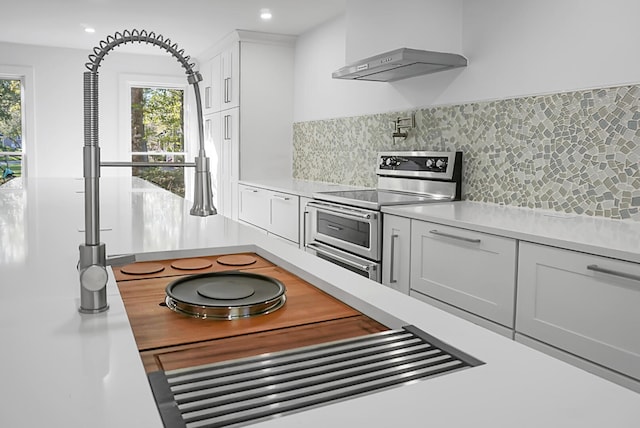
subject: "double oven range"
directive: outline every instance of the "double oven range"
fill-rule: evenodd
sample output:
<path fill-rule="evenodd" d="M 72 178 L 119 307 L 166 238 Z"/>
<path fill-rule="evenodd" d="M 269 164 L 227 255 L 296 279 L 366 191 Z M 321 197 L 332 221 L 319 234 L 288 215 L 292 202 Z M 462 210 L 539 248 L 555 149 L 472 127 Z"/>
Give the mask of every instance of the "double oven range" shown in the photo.
<path fill-rule="evenodd" d="M 440 152 L 413 151 L 409 152 L 378 152 L 376 173 L 378 177 L 377 188 L 373 189 L 322 192 L 314 193 L 312 201 L 307 204 L 306 212 L 308 216 L 306 225 L 307 229 L 306 250 L 326 260 L 374 280 L 380 282 L 381 278 L 382 234 L 382 207 L 390 205 L 421 204 L 459 200 L 461 196 L 461 184 L 462 152 Z"/>

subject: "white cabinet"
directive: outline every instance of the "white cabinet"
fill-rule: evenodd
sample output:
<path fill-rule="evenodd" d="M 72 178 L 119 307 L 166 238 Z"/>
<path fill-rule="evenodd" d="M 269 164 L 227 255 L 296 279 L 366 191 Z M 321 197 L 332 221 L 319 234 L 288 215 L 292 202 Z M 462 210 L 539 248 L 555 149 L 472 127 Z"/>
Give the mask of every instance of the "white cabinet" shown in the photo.
<path fill-rule="evenodd" d="M 246 185 L 239 185 L 239 213 L 238 215 L 240 220 L 263 229 L 270 233 L 286 239 L 297 244 L 299 243 L 299 196 L 288 194 Z"/>
<path fill-rule="evenodd" d="M 592 255 L 530 243 L 521 242 L 519 252 L 518 289 L 516 331 L 552 346 L 640 380 L 640 265 Z"/>
<path fill-rule="evenodd" d="M 410 286 L 411 290 L 510 328 L 514 327 L 514 312 L 517 246 L 516 240 L 512 239 L 423 221 L 411 220 L 411 271 Z"/>
<path fill-rule="evenodd" d="M 221 73 L 221 56 L 219 55 L 205 62 L 200 69 L 200 72 L 203 78 L 201 84 L 201 96 L 202 100 L 203 114 L 207 115 L 215 112 L 220 111 L 220 104 L 222 84 Z"/>
<path fill-rule="evenodd" d="M 383 214 L 383 233 L 382 272 L 382 283 L 405 294 L 409 294 L 410 272 L 411 230 L 411 220 L 407 218 L 387 214 Z"/>
<path fill-rule="evenodd" d="M 298 196 L 282 193 L 270 192 L 269 203 L 270 201 L 270 220 L 268 229 L 270 232 L 294 242 L 299 243 L 299 203 Z"/>
<path fill-rule="evenodd" d="M 239 112 L 237 107 L 233 109 L 227 110 L 221 112 L 221 135 L 222 147 L 221 170 L 221 183 L 224 194 L 224 215 L 233 219 L 238 219 L 238 194 L 240 138 L 239 125 Z"/>
<path fill-rule="evenodd" d="M 221 200 L 222 214 L 237 220 L 238 212 L 238 179 L 291 178 L 293 99 L 293 77 L 294 37 L 235 31 L 203 54 L 203 93 L 206 117 L 214 113 L 220 113 L 221 148 L 217 156 Z"/>
<path fill-rule="evenodd" d="M 237 108 L 220 112 L 204 115 L 205 148 L 211 163 L 212 183 L 215 204 L 219 214 L 232 218 L 237 219 L 238 199 L 239 159 L 239 113 Z"/>
<path fill-rule="evenodd" d="M 219 55 L 220 61 L 220 91 L 218 92 L 220 109 L 223 110 L 239 106 L 240 100 L 240 43 L 234 43 Z"/>
<path fill-rule="evenodd" d="M 269 212 L 269 198 L 268 191 L 263 189 L 243 185 L 239 185 L 239 219 L 243 221 L 266 230 L 269 228 L 270 213 Z"/>

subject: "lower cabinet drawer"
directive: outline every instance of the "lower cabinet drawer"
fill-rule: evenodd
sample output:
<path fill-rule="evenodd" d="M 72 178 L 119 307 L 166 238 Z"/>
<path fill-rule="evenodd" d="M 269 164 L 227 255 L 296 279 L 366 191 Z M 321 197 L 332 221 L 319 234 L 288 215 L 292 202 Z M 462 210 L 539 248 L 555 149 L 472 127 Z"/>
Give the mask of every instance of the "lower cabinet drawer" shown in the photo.
<path fill-rule="evenodd" d="M 514 313 L 516 266 L 516 240 L 423 221 L 412 220 L 410 289 L 492 321 L 509 328 L 514 328 Z"/>
<path fill-rule="evenodd" d="M 640 379 L 640 264 L 620 261 L 541 245 L 521 242 L 519 252 L 518 287 L 516 331 L 636 379 Z"/>

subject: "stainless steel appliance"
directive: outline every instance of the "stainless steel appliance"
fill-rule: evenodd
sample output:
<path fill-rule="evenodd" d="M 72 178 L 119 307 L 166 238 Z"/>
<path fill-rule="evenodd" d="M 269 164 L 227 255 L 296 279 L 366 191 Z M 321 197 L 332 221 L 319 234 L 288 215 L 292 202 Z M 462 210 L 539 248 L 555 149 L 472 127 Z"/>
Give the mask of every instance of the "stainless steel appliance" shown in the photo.
<path fill-rule="evenodd" d="M 461 196 L 461 184 L 462 152 L 440 152 L 412 151 L 410 152 L 379 152 L 377 158 L 377 169 L 378 181 L 376 189 L 367 189 L 313 193 L 314 201 L 307 203 L 308 222 L 305 226 L 308 234 L 306 244 L 307 251 L 314 253 L 318 256 L 376 281 L 381 282 L 382 222 L 381 207 L 387 205 L 415 204 L 459 200 Z"/>

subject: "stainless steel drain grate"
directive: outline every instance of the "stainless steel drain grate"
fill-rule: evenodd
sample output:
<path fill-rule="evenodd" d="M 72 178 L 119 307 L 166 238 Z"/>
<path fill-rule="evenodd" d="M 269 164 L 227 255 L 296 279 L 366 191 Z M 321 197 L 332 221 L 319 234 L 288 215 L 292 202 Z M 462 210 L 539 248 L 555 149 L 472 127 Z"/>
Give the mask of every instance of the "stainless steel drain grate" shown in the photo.
<path fill-rule="evenodd" d="M 437 376 L 478 365 L 483 363 L 412 326 L 407 326 L 400 330 L 393 330 L 355 338 L 236 360 L 171 371 L 150 373 L 149 378 L 165 427 L 214 427 L 241 426 L 261 420 L 400 385 L 413 381 Z"/>

